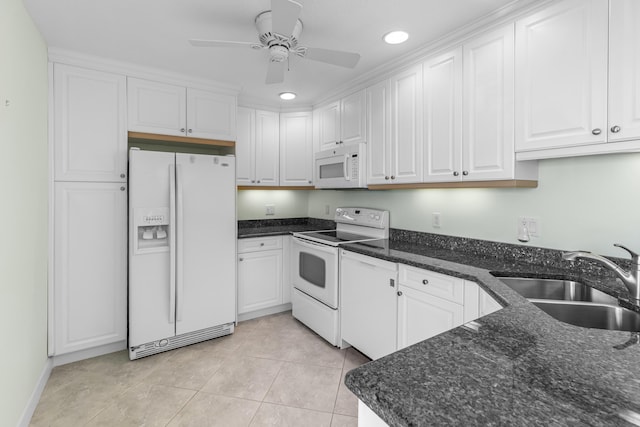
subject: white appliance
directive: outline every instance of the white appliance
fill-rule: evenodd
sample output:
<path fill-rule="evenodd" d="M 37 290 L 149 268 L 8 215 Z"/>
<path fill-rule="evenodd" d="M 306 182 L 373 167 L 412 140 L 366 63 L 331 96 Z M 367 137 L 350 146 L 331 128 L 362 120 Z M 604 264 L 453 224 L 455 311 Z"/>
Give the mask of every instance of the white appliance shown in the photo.
<path fill-rule="evenodd" d="M 314 160 L 315 181 L 313 185 L 317 188 L 326 188 L 330 189 L 339 188 L 366 188 L 366 144 L 362 143 L 335 147 L 334 149 L 326 150 L 315 153 Z"/>
<path fill-rule="evenodd" d="M 132 147 L 129 154 L 129 302 L 128 347 L 131 360 L 232 333 L 236 319 L 236 253 L 235 158 L 231 156 L 220 156 L 165 152 L 143 151 Z"/>
<path fill-rule="evenodd" d="M 339 314 L 339 246 L 348 243 L 366 242 L 370 244 L 387 239 L 389 234 L 389 212 L 364 208 L 337 208 L 334 218 L 337 224 L 336 230 L 331 230 L 293 233 L 291 252 L 291 261 L 293 289 L 292 298 L 292 315 L 336 347 L 341 345 Z"/>

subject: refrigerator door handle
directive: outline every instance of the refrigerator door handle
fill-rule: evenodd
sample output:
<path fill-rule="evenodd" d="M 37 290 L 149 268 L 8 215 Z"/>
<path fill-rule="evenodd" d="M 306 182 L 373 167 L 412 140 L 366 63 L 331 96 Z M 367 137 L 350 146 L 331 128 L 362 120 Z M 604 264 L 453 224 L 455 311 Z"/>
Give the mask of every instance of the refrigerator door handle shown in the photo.
<path fill-rule="evenodd" d="M 175 168 L 175 164 L 169 164 L 169 196 L 170 202 L 169 225 L 169 252 L 170 264 L 169 291 L 169 323 L 175 323 L 176 303 L 176 218 L 175 214 L 176 210 L 176 191 Z"/>
<path fill-rule="evenodd" d="M 176 290 L 176 321 L 182 321 L 184 286 L 183 274 L 184 270 L 183 266 L 184 256 L 184 240 L 183 236 L 184 232 L 183 197 L 182 168 L 181 164 L 176 164 L 176 222 L 177 227 L 176 231 L 177 237 L 177 254 L 176 258 L 177 262 L 176 269 L 176 279 L 177 283 Z"/>

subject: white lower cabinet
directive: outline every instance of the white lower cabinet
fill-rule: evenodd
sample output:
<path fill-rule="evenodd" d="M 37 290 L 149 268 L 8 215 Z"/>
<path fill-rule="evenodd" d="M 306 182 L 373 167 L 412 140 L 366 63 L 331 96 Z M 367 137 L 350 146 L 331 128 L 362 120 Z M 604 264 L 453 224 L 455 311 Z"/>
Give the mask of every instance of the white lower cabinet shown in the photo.
<path fill-rule="evenodd" d="M 342 339 L 372 359 L 377 359 L 391 353 L 396 350 L 396 302 L 397 264 L 346 251 L 341 251 L 341 312 L 342 326 L 341 331 Z"/>
<path fill-rule="evenodd" d="M 474 282 L 403 264 L 398 264 L 343 250 L 341 254 L 341 332 L 343 340 L 371 358 L 376 359 L 459 326 L 500 309 L 500 305 Z"/>
<path fill-rule="evenodd" d="M 291 307 L 282 306 L 291 302 L 290 276 L 288 272 L 288 257 L 290 236 L 271 236 L 269 237 L 238 239 L 238 261 L 237 265 L 238 289 L 238 315 L 245 315 L 239 320 L 244 320 L 262 315 L 278 312 Z"/>
<path fill-rule="evenodd" d="M 54 188 L 54 231 L 53 342 L 50 351 L 55 356 L 127 340 L 127 239 L 127 200 L 126 183 L 114 183 L 56 182 Z"/>

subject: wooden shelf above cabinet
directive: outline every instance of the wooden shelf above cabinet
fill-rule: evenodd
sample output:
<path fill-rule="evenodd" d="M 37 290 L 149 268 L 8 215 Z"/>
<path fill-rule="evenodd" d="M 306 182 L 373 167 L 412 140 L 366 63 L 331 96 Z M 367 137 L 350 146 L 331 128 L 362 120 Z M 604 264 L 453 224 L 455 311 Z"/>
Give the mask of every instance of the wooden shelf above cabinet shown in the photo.
<path fill-rule="evenodd" d="M 416 183 L 408 184 L 393 184 L 371 185 L 367 186 L 369 190 L 382 190 L 405 189 L 439 189 L 462 188 L 537 188 L 539 182 L 535 180 L 497 180 L 495 181 L 475 181 L 453 182 Z"/>
<path fill-rule="evenodd" d="M 178 143 L 195 144 L 222 147 L 235 147 L 235 141 L 218 140 L 206 139 L 193 137 L 156 134 L 137 132 L 128 132 L 128 138 L 136 140 L 165 142 Z"/>

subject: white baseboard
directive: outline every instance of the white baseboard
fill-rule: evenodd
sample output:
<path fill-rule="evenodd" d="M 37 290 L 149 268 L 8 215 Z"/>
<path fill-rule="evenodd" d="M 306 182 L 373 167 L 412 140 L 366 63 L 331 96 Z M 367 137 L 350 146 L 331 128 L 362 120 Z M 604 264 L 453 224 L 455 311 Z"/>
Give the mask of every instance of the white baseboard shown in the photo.
<path fill-rule="evenodd" d="M 241 314 L 238 315 L 238 322 L 249 320 L 256 318 L 287 311 L 292 309 L 291 303 L 286 303 L 288 304 L 283 304 L 276 306 L 250 312 Z"/>
<path fill-rule="evenodd" d="M 53 366 L 53 362 L 51 358 L 48 358 L 44 366 L 32 393 L 23 412 L 18 424 L 18 427 L 28 427 L 35 410 L 38 404 L 43 391 L 50 376 Z"/>
<path fill-rule="evenodd" d="M 118 342 L 104 345 L 84 350 L 58 355 L 53 357 L 53 367 L 59 366 L 90 358 L 127 349 L 126 341 L 120 341 Z"/>

